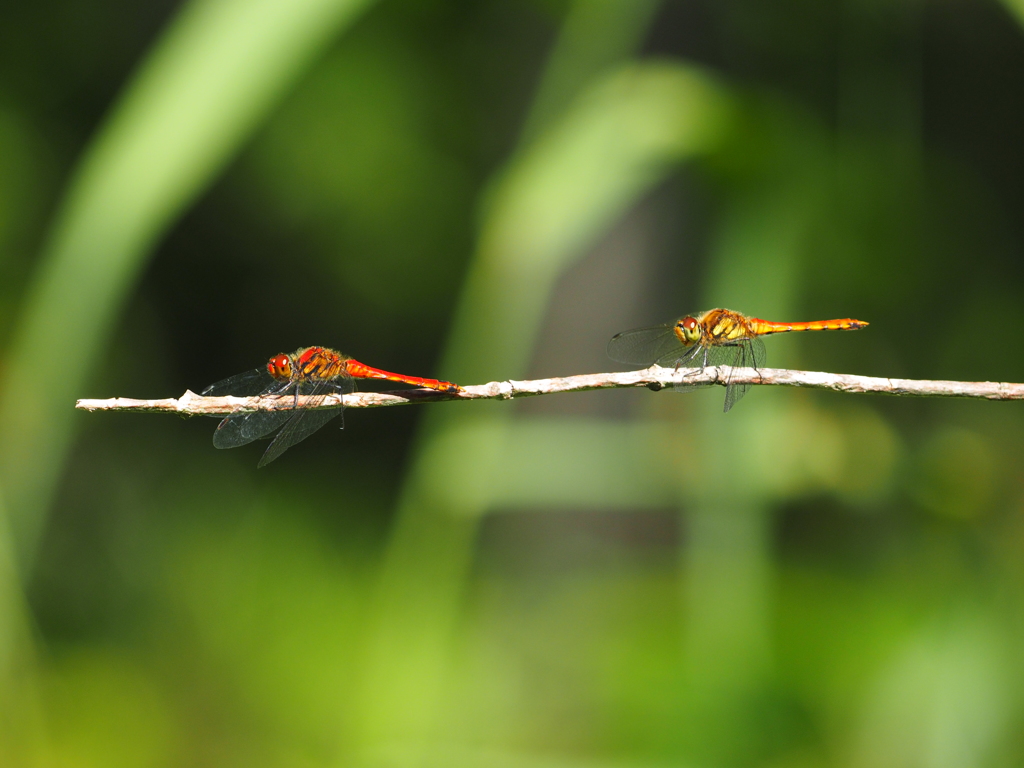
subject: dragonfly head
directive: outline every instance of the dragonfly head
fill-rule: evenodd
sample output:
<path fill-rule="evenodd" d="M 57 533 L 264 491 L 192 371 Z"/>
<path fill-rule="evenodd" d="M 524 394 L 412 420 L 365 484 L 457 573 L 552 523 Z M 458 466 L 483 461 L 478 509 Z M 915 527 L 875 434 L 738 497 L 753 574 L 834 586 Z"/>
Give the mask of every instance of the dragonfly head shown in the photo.
<path fill-rule="evenodd" d="M 698 341 L 701 337 L 701 328 L 697 320 L 690 315 L 679 320 L 676 324 L 676 334 L 685 344 L 690 345 Z"/>
<path fill-rule="evenodd" d="M 280 354 L 271 358 L 268 363 L 267 368 L 271 376 L 280 381 L 290 381 L 293 373 L 292 364 L 290 357 L 284 354 Z"/>

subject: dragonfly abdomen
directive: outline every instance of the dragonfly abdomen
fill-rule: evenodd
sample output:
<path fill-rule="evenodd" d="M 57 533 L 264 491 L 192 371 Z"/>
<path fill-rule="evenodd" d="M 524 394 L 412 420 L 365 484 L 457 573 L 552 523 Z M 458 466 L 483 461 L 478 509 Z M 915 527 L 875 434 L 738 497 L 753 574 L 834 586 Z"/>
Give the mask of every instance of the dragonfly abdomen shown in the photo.
<path fill-rule="evenodd" d="M 345 363 L 347 375 L 357 378 L 379 379 L 399 382 L 430 389 L 447 392 L 457 392 L 462 391 L 461 387 L 450 382 L 433 379 L 398 374 L 371 367 L 352 359 L 348 359 Z"/>
<path fill-rule="evenodd" d="M 758 335 L 765 335 L 786 332 L 815 331 L 826 330 L 855 330 L 868 326 L 867 322 L 849 318 L 820 321 L 789 323 L 777 323 L 754 318 L 750 318 L 749 323 L 753 332 Z"/>

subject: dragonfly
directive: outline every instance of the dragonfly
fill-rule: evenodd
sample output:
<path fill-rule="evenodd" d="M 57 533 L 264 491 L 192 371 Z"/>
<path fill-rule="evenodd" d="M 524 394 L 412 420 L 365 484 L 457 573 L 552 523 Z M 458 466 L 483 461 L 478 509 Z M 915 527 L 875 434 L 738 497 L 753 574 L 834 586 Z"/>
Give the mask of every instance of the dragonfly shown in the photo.
<path fill-rule="evenodd" d="M 208 387 L 201 393 L 205 396 L 251 396 L 294 397 L 293 408 L 269 411 L 256 411 L 231 414 L 222 420 L 214 432 L 213 443 L 216 448 L 224 449 L 237 447 L 268 436 L 279 430 L 257 465 L 262 467 L 279 457 L 284 451 L 305 439 L 335 418 L 342 418 L 342 408 L 315 409 L 330 394 L 349 394 L 355 390 L 355 379 L 382 379 L 450 393 L 461 392 L 462 388 L 450 382 L 393 373 L 368 366 L 336 351 L 323 347 L 307 347 L 290 354 L 279 354 L 271 357 L 266 365 L 220 381 Z M 299 407 L 299 395 L 309 398 Z"/>
<path fill-rule="evenodd" d="M 738 367 L 761 369 L 765 366 L 766 352 L 761 336 L 779 333 L 819 330 L 853 330 L 866 327 L 869 323 L 851 318 L 795 323 L 777 323 L 747 316 L 731 310 L 719 308 L 683 317 L 673 323 L 625 331 L 614 336 L 607 345 L 607 354 L 615 361 L 635 365 L 687 368 L 696 373 L 709 366 L 731 366 L 727 383 L 724 411 L 728 412 L 749 390 L 751 385 L 733 382 L 733 370 Z M 692 385 L 683 381 L 673 386 L 681 392 L 712 385 Z"/>

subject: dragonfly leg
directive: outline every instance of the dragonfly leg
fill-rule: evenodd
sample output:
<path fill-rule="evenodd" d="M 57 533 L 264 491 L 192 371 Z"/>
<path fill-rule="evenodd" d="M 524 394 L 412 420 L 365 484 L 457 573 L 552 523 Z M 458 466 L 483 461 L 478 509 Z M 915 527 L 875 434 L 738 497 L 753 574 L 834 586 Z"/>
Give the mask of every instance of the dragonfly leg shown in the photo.
<path fill-rule="evenodd" d="M 288 391 L 291 385 L 286 383 L 284 386 L 274 391 L 270 391 L 260 395 L 269 398 L 275 398 L 275 400 L 283 399 L 291 394 Z M 297 407 L 298 403 L 298 389 L 294 392 L 295 399 L 293 407 Z"/>
<path fill-rule="evenodd" d="M 682 374 L 683 378 L 700 374 L 707 365 L 708 351 L 706 348 L 700 347 L 677 361 L 674 371 L 677 375 L 684 362 L 691 361 L 698 356 L 702 356 L 702 363 L 698 366 L 687 366 L 687 370 Z"/>

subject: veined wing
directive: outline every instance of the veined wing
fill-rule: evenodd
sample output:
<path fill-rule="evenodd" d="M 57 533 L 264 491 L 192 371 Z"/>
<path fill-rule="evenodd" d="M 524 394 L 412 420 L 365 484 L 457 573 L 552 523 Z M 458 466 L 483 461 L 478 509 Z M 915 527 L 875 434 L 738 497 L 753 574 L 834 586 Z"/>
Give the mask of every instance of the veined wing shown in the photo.
<path fill-rule="evenodd" d="M 673 325 L 661 325 L 652 327 L 634 329 L 617 334 L 607 343 L 607 354 L 612 360 L 632 365 L 650 366 L 656 362 L 660 364 L 668 364 L 667 359 L 676 356 L 669 365 L 675 366 L 677 358 L 682 358 L 689 350 L 683 346 L 675 334 Z"/>
<path fill-rule="evenodd" d="M 609 341 L 607 351 L 610 358 L 620 362 L 636 365 L 651 365 L 656 363 L 663 367 L 687 368 L 701 370 L 709 366 L 729 366 L 733 368 L 747 367 L 758 369 L 765 367 L 766 354 L 763 342 L 757 337 L 744 338 L 731 343 L 703 345 L 699 343 L 686 348 L 675 334 L 673 324 L 636 329 L 618 334 Z M 751 385 L 733 383 L 730 370 L 724 409 L 727 413 L 749 390 Z M 690 391 L 710 386 L 705 384 L 688 384 L 684 378 L 673 386 L 678 391 Z"/>
<path fill-rule="evenodd" d="M 706 367 L 728 366 L 732 369 L 746 367 L 758 369 L 764 366 L 766 354 L 763 342 L 758 337 L 752 337 L 729 344 L 721 344 L 704 347 L 699 345 L 692 356 L 678 365 L 702 370 Z M 732 370 L 730 370 L 726 388 L 724 411 L 728 412 L 749 390 L 752 385 L 733 383 L 732 378 Z M 698 384 L 687 384 L 685 378 L 673 386 L 678 391 L 689 391 L 706 387 L 712 385 Z"/>
<path fill-rule="evenodd" d="M 213 436 L 213 443 L 216 448 L 225 449 L 241 446 L 267 435 L 281 427 L 291 416 L 290 411 L 257 411 L 232 414 L 223 419 L 217 427 Z M 274 379 L 265 368 L 257 368 L 220 381 L 203 390 L 203 396 L 229 396 L 248 397 L 272 394 L 284 395 L 289 388 L 289 384 L 280 382 Z"/>
<path fill-rule="evenodd" d="M 315 410 L 307 406 L 296 411 L 283 412 L 291 417 L 271 443 L 257 465 L 261 467 L 276 459 L 289 448 L 305 439 L 334 419 L 342 416 L 343 407 Z M 330 393 L 347 394 L 354 390 L 354 381 L 348 377 L 305 383 L 300 383 L 300 393 L 314 398 L 309 404 L 314 406 L 323 401 Z"/>
<path fill-rule="evenodd" d="M 708 347 L 701 344 L 696 344 L 687 348 L 682 348 L 684 355 L 680 358 L 678 354 L 666 356 L 665 362 L 659 361 L 659 365 L 666 367 L 687 368 L 692 369 L 689 374 L 698 373 L 708 366 L 719 365 L 715 360 L 722 355 L 716 347 Z M 710 387 L 714 384 L 691 384 L 686 382 L 686 373 L 673 387 L 676 391 L 686 392 Z M 735 355 L 734 350 L 730 354 Z"/>
<path fill-rule="evenodd" d="M 734 368 L 741 367 L 760 369 L 764 367 L 766 360 L 766 351 L 762 340 L 756 336 L 739 341 L 733 348 L 733 361 L 714 363 L 718 365 L 730 365 Z M 728 412 L 750 389 L 752 385 L 733 383 L 731 372 L 727 385 L 724 412 Z M 719 347 L 719 349 L 729 349 L 729 347 Z"/>
<path fill-rule="evenodd" d="M 225 449 L 241 446 L 267 436 L 279 428 L 294 416 L 294 410 L 258 411 L 233 414 L 223 419 L 217 427 L 213 436 L 213 443 L 216 448 Z M 291 398 L 292 394 L 288 393 L 280 396 L 284 398 Z"/>
<path fill-rule="evenodd" d="M 217 382 L 204 389 L 201 394 L 205 396 L 237 396 L 242 397 L 257 396 L 270 393 L 281 388 L 281 383 L 274 379 L 265 367 L 250 370 Z"/>

